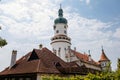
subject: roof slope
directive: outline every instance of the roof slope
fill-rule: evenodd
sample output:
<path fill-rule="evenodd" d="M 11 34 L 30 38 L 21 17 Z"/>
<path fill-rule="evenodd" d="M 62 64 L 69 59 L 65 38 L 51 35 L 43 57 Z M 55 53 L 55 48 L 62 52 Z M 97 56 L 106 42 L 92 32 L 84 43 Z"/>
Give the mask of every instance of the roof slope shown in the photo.
<path fill-rule="evenodd" d="M 77 57 L 79 59 L 82 61 L 90 64 L 99 65 L 98 62 L 94 61 L 93 58 L 90 62 L 89 59 L 89 55 L 85 53 L 83 54 L 79 52 L 72 50 L 72 51 Z"/>
<path fill-rule="evenodd" d="M 31 73 L 60 73 L 60 72 L 56 67 L 55 63 L 58 63 L 59 62 L 62 67 L 69 67 L 69 65 L 63 61 L 49 50 L 46 48 L 41 49 L 43 50 L 35 49 L 31 52 L 30 52 L 18 60 L 15 65 L 11 68 L 9 70 L 9 67 L 5 69 L 5 70 L 0 73 L 0 75 L 15 74 Z M 31 57 L 34 56 L 35 56 L 35 58 Z"/>

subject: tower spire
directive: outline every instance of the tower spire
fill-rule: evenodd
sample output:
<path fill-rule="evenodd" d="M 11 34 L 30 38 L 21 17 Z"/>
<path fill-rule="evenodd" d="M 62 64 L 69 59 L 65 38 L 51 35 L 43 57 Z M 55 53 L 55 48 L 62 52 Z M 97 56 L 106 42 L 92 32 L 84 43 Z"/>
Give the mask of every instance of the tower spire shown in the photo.
<path fill-rule="evenodd" d="M 61 6 L 62 6 L 60 3 L 60 8 L 61 10 Z"/>
<path fill-rule="evenodd" d="M 103 44 L 101 47 L 103 51 Z"/>
<path fill-rule="evenodd" d="M 60 17 L 63 17 L 63 11 L 61 7 L 61 3 L 60 6 L 60 8 L 58 12 L 58 16 Z"/>
<path fill-rule="evenodd" d="M 104 52 L 103 45 L 100 47 L 102 48 L 102 52 Z"/>

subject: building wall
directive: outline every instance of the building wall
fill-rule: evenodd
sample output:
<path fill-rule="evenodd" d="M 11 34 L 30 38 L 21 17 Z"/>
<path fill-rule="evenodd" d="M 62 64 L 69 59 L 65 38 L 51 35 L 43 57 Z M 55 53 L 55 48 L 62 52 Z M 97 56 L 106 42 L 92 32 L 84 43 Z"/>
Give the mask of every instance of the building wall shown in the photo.
<path fill-rule="evenodd" d="M 86 63 L 82 63 L 85 64 L 86 67 L 89 68 L 101 71 L 101 67 L 99 66 L 95 66 L 97 65 Z"/>

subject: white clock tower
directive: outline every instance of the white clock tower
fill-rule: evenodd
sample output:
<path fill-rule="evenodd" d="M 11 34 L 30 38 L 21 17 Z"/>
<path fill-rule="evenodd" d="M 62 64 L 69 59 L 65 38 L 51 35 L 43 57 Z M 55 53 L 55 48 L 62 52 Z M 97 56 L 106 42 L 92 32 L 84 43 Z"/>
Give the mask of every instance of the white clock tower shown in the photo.
<path fill-rule="evenodd" d="M 55 19 L 53 28 L 54 30 L 54 35 L 51 39 L 51 44 L 53 51 L 53 53 L 57 55 L 59 57 L 66 62 L 70 62 L 71 61 L 70 58 L 70 54 L 71 40 L 67 35 L 67 27 L 68 29 L 67 21 L 68 20 L 63 17 L 63 11 L 60 5 L 60 8 L 58 12 L 58 18 Z"/>

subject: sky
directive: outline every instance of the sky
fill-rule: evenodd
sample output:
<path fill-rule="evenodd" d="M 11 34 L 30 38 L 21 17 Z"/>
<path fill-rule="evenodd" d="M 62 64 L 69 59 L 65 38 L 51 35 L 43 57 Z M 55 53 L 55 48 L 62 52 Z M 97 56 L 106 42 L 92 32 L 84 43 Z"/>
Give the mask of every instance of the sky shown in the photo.
<path fill-rule="evenodd" d="M 87 54 L 89 49 L 91 52 L 91 57 L 96 61 L 100 60 L 101 51 L 101 47 L 102 45 L 107 56 L 111 61 L 112 69 L 116 71 L 117 65 L 117 59 L 120 58 L 120 0 L 1 0 L 0 3 L 0 25 L 2 28 L 2 30 L 0 30 L 0 36 L 5 39 L 7 40 L 8 44 L 0 49 L 0 71 L 1 71 L 10 65 L 11 57 L 12 50 L 17 50 L 17 59 L 18 59 L 34 49 L 34 48 L 38 49 L 39 48 L 39 44 L 43 44 L 44 47 L 46 47 L 51 50 L 50 40 L 54 33 L 53 29 L 54 21 L 58 16 L 58 11 L 60 7 L 60 4 L 62 4 L 62 8 L 64 12 L 63 15 L 68 21 L 68 35 L 71 39 L 72 47 L 71 45 L 72 50 L 76 46 L 76 50 L 82 53 L 86 52 Z"/>

